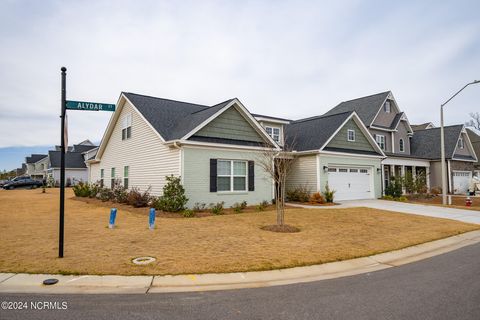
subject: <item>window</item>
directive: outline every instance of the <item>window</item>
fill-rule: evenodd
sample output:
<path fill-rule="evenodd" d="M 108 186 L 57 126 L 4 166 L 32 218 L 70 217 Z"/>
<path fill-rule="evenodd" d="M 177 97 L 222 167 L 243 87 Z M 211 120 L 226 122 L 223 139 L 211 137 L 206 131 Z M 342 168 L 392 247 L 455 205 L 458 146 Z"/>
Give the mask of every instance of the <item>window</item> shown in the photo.
<path fill-rule="evenodd" d="M 360 169 L 360 173 L 368 173 L 368 170 L 366 169 Z"/>
<path fill-rule="evenodd" d="M 354 142 L 355 140 L 355 130 L 349 129 L 347 131 L 347 140 L 351 142 Z"/>
<path fill-rule="evenodd" d="M 337 169 L 335 168 L 328 168 L 328 172 L 337 172 Z"/>
<path fill-rule="evenodd" d="M 104 183 L 104 169 L 101 169 L 100 172 L 100 185 L 103 189 Z"/>
<path fill-rule="evenodd" d="M 358 171 L 358 169 L 350 169 L 350 172 L 353 173 L 357 173 Z"/>
<path fill-rule="evenodd" d="M 379 146 L 382 150 L 385 150 L 385 136 L 383 135 L 376 135 L 376 141 Z"/>
<path fill-rule="evenodd" d="M 460 149 L 464 149 L 464 142 L 463 138 L 459 138 L 458 142 L 458 146 Z"/>
<path fill-rule="evenodd" d="M 128 189 L 129 183 L 129 166 L 124 166 L 124 188 L 127 189 Z"/>
<path fill-rule="evenodd" d="M 247 161 L 223 160 L 218 160 L 217 165 L 217 191 L 223 192 L 228 191 L 247 191 Z"/>
<path fill-rule="evenodd" d="M 131 133 L 132 119 L 132 115 L 130 114 L 126 114 L 128 115 L 125 115 L 122 121 L 122 140 L 126 140 L 131 138 Z"/>
<path fill-rule="evenodd" d="M 390 113 L 391 112 L 391 108 L 390 101 L 386 101 L 384 105 L 384 110 L 386 113 Z"/>
<path fill-rule="evenodd" d="M 270 135 L 275 142 L 280 143 L 280 128 L 276 127 L 267 127 L 265 128 L 268 135 Z"/>
<path fill-rule="evenodd" d="M 111 189 L 113 189 L 115 185 L 115 168 L 111 168 Z"/>
<path fill-rule="evenodd" d="M 402 139 L 400 139 L 399 142 L 399 150 L 400 152 L 404 152 L 405 150 L 404 144 L 404 140 Z"/>

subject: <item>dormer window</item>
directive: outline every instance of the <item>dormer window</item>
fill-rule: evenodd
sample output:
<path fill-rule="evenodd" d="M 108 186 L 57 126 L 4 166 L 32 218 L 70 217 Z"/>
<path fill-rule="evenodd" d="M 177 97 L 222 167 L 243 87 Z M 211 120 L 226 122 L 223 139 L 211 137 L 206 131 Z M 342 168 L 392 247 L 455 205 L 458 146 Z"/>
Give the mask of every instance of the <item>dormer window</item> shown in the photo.
<path fill-rule="evenodd" d="M 458 143 L 458 148 L 460 149 L 464 149 L 464 142 L 463 138 L 459 138 Z"/>
<path fill-rule="evenodd" d="M 384 110 L 386 113 L 390 113 L 391 111 L 391 106 L 390 101 L 387 100 L 384 105 Z"/>
<path fill-rule="evenodd" d="M 132 117 L 132 115 L 131 114 L 127 114 L 123 117 L 122 124 L 122 140 L 126 140 L 131 138 Z"/>
<path fill-rule="evenodd" d="M 280 143 L 280 128 L 276 127 L 272 127 L 266 126 L 265 129 L 268 135 L 272 137 L 272 138 L 275 142 Z"/>
<path fill-rule="evenodd" d="M 347 135 L 347 141 L 352 142 L 356 141 L 355 140 L 355 130 L 349 129 L 348 128 Z"/>

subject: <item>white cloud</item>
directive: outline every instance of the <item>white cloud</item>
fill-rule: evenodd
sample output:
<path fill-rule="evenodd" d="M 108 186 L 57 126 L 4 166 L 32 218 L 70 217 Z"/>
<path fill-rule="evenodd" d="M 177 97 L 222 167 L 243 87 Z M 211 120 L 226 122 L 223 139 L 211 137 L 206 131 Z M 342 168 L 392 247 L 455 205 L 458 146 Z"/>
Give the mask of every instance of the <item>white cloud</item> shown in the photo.
<path fill-rule="evenodd" d="M 478 12 L 479 4 L 470 1 L 445 4 L 435 2 L 386 4 L 374 2 L 344 2 L 335 4 L 316 2 L 146 2 L 132 1 L 52 2 L 3 2 L 0 6 L 0 36 L 3 44 L 0 53 L 0 128 L 9 135 L 0 135 L 0 146 L 18 145 L 55 144 L 59 139 L 60 66 L 68 66 L 68 98 L 104 102 L 115 102 L 122 90 L 206 104 L 214 104 L 231 97 L 239 97 L 251 111 L 293 118 L 320 114 L 342 101 L 391 89 L 412 123 L 431 121 L 437 122 L 439 105 L 465 83 L 480 76 L 480 23 L 473 12 Z M 106 113 L 72 112 L 69 118 L 70 141 L 100 140 L 110 115 Z M 452 102 L 447 111 L 447 123 L 464 123 L 469 112 L 479 110 L 480 87 L 470 88 Z"/>

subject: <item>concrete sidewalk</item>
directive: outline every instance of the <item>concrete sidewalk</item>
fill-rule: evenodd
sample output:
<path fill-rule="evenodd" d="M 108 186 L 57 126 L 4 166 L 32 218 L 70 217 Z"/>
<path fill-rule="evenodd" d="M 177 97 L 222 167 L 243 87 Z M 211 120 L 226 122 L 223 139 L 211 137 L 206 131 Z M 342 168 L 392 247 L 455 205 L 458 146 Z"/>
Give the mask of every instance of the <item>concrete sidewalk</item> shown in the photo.
<path fill-rule="evenodd" d="M 282 285 L 322 280 L 361 274 L 398 266 L 427 258 L 480 242 L 480 231 L 471 232 L 399 250 L 362 258 L 311 266 L 268 271 L 218 274 L 210 274 L 167 276 L 73 276 L 34 274 L 24 274 L 4 273 L 0 274 L 0 293 L 41 293 L 54 294 L 77 293 L 81 294 L 90 293 L 133 293 L 184 292 L 249 288 Z M 57 284 L 50 286 L 42 285 L 43 279 L 54 278 L 60 280 Z"/>
<path fill-rule="evenodd" d="M 450 219 L 470 223 L 480 224 L 480 211 L 445 207 L 430 205 L 414 204 L 410 203 L 382 200 L 375 200 L 360 200 L 342 201 L 338 206 L 326 206 L 322 207 L 288 203 L 289 206 L 318 209 L 330 209 L 360 207 L 366 207 L 390 211 L 434 217 Z"/>

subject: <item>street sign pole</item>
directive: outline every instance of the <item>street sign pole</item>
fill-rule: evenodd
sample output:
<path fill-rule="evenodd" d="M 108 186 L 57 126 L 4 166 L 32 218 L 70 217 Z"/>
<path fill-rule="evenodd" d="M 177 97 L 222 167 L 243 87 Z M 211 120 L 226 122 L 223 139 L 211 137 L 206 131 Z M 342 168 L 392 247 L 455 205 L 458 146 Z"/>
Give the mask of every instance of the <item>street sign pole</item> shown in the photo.
<path fill-rule="evenodd" d="M 63 258 L 64 254 L 64 215 L 65 193 L 65 148 L 69 146 L 65 146 L 65 127 L 66 105 L 66 68 L 62 66 L 61 71 L 61 137 L 61 159 L 60 182 L 60 205 L 59 228 L 59 258 Z"/>

